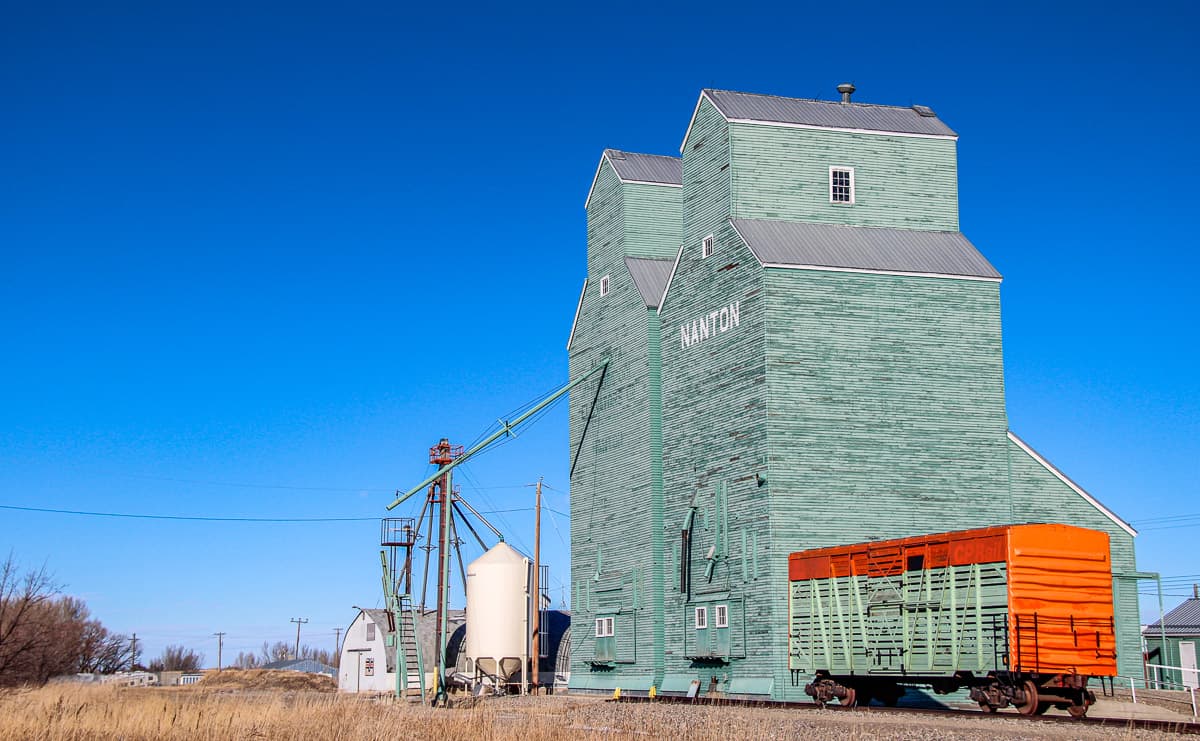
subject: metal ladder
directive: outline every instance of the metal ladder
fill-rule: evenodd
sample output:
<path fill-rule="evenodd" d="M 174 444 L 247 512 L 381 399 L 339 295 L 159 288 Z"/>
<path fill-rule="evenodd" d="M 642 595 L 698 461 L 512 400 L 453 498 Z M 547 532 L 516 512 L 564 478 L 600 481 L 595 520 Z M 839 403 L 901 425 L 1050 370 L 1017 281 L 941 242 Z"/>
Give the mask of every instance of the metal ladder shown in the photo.
<path fill-rule="evenodd" d="M 416 613 L 411 602 L 411 596 L 406 594 L 396 596 L 396 646 L 398 681 L 398 696 L 406 698 L 410 697 L 420 700 L 425 696 L 425 677 L 422 657 L 419 650 L 416 632 Z"/>
<path fill-rule="evenodd" d="M 397 672 L 396 693 L 398 697 L 423 701 L 425 696 L 425 677 L 422 657 L 418 646 L 416 614 L 411 601 L 411 595 L 399 593 L 399 585 L 394 581 L 385 550 L 381 552 L 382 582 L 384 594 L 393 629 L 392 636 L 396 653 L 395 667 Z"/>

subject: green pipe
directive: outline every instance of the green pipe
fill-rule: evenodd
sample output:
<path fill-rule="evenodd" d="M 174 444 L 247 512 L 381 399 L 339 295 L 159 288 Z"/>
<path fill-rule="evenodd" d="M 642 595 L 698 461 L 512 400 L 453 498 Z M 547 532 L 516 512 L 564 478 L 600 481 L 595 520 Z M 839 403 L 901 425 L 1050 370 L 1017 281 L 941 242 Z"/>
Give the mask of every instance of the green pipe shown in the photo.
<path fill-rule="evenodd" d="M 511 422 L 502 422 L 502 427 L 483 441 L 473 447 L 462 455 L 442 467 L 404 494 L 397 498 L 385 508 L 390 511 L 444 475 L 451 470 L 464 462 L 502 436 L 511 434 L 514 428 L 556 400 L 562 395 L 608 365 L 609 359 L 604 359 L 599 365 L 557 391 Z"/>

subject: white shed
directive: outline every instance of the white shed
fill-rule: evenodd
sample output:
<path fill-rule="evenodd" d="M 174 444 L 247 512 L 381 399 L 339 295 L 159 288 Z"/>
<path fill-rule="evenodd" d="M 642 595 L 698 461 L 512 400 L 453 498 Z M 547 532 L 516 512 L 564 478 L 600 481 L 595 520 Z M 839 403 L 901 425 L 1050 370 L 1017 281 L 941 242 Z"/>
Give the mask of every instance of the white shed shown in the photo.
<path fill-rule="evenodd" d="M 384 609 L 359 609 L 359 613 L 347 629 L 340 655 L 340 666 L 337 679 L 340 692 L 395 692 L 397 684 L 395 648 L 393 644 L 391 615 Z M 417 616 L 417 634 L 426 675 L 426 686 L 431 688 L 436 660 L 436 613 L 428 611 Z M 457 664 L 465 630 L 465 610 L 448 610 L 447 619 L 450 636 L 447 661 L 452 668 Z"/>
<path fill-rule="evenodd" d="M 381 609 L 362 609 L 347 629 L 341 651 L 338 678 L 338 689 L 344 692 L 394 692 L 396 687 L 395 650 L 388 645 L 391 628 L 388 611 Z"/>

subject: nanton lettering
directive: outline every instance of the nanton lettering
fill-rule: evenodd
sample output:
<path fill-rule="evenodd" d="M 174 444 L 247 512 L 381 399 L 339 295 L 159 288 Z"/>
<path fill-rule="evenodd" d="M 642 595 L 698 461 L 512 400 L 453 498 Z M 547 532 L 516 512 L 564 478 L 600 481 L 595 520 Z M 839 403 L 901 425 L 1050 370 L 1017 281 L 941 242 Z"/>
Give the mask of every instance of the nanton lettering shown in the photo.
<path fill-rule="evenodd" d="M 723 333 L 740 325 L 740 301 L 736 301 L 728 305 L 692 320 L 690 323 L 685 323 L 680 326 L 681 349 L 685 349 L 695 344 L 702 342 L 719 333 Z"/>

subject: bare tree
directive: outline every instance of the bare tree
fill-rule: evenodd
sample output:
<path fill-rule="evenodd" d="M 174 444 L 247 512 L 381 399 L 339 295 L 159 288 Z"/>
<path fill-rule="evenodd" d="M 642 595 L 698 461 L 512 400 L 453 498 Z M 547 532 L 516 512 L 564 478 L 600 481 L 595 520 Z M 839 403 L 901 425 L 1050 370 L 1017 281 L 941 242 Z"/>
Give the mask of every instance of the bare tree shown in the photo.
<path fill-rule="evenodd" d="M 264 641 L 261 648 L 259 656 L 261 664 L 265 664 L 292 658 L 292 644 L 284 641 L 278 641 L 273 644 Z"/>
<path fill-rule="evenodd" d="M 254 669 L 259 667 L 262 663 L 258 655 L 252 652 L 239 652 L 232 666 L 239 669 Z"/>
<path fill-rule="evenodd" d="M 333 657 L 331 651 L 323 649 L 318 649 L 308 645 L 300 645 L 300 659 L 310 659 L 326 665 L 333 666 Z"/>
<path fill-rule="evenodd" d="M 37 681 L 44 672 L 40 664 L 54 638 L 44 625 L 39 625 L 39 620 L 45 618 L 52 601 L 59 593 L 60 588 L 43 567 L 23 572 L 11 553 L 0 567 L 0 684 L 17 684 L 30 681 Z"/>
<path fill-rule="evenodd" d="M 160 657 L 149 662 L 147 667 L 149 671 L 175 671 L 194 672 L 200 669 L 204 659 L 204 655 L 178 645 L 168 645 Z"/>

